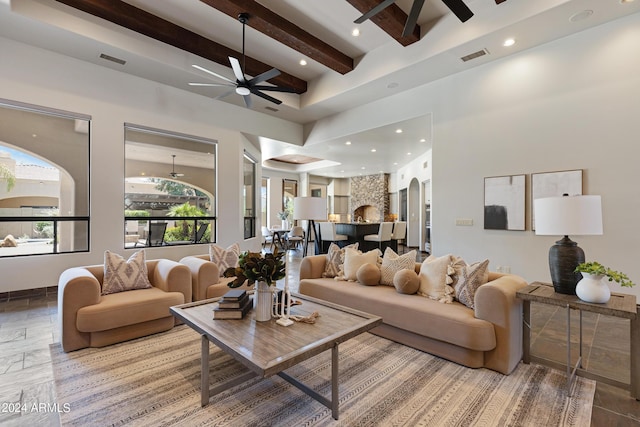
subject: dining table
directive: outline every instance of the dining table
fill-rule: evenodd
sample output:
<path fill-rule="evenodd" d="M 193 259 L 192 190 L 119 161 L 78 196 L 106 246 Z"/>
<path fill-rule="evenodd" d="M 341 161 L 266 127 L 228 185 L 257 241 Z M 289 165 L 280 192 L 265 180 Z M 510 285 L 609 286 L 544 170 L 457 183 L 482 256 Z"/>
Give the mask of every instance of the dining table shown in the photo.
<path fill-rule="evenodd" d="M 288 250 L 288 242 L 286 236 L 290 229 L 274 228 L 270 228 L 269 230 L 272 234 L 273 239 L 273 243 L 279 246 L 283 250 Z"/>

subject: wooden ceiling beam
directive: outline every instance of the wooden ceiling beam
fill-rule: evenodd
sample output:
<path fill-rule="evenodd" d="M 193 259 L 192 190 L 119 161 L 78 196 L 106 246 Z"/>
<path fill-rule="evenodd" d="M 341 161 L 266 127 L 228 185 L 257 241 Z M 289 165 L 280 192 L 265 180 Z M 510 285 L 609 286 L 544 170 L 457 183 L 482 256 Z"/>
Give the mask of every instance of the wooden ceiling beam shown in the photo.
<path fill-rule="evenodd" d="M 354 63 L 353 59 L 299 27 L 253 0 L 199 0 L 202 2 L 228 15 L 236 20 L 240 13 L 247 13 L 249 17 L 247 25 L 279 42 L 336 71 L 341 74 L 346 74 L 354 69 Z"/>
<path fill-rule="evenodd" d="M 370 18 L 370 20 L 402 45 L 407 46 L 420 40 L 420 26 L 416 25 L 412 34 L 406 37 L 402 36 L 403 30 L 408 17 L 395 3 L 393 3 L 374 16 Z M 363 14 L 369 11 L 380 4 L 380 0 L 345 0 Z"/>
<path fill-rule="evenodd" d="M 230 67 L 228 56 L 241 58 L 242 54 L 152 14 L 119 0 L 55 0 L 61 3 L 128 29 L 225 66 Z M 306 92 L 307 88 L 307 81 L 283 72 L 278 76 L 268 81 L 274 85 L 292 88 L 298 94 Z M 246 75 L 256 76 L 274 67 L 246 56 Z"/>

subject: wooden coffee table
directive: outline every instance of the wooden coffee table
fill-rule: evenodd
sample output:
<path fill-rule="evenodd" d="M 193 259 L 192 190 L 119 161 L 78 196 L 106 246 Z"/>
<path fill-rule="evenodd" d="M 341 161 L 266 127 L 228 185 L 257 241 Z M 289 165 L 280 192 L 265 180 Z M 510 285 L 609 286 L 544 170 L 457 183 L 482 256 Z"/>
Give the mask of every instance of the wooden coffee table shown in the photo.
<path fill-rule="evenodd" d="M 207 300 L 171 307 L 172 314 L 198 332 L 201 336 L 201 403 L 203 407 L 209 403 L 210 397 L 257 376 L 262 378 L 266 378 L 276 374 L 332 410 L 332 417 L 337 420 L 339 399 L 338 384 L 338 345 L 381 324 L 383 319 L 376 316 L 310 297 L 294 294 L 293 298 L 303 303 L 291 308 L 292 315 L 307 316 L 317 311 L 320 315 L 312 325 L 298 322 L 286 328 L 276 324 L 275 319 L 265 322 L 255 322 L 253 310 L 240 320 L 212 320 L 212 310 L 217 299 Z M 332 350 L 331 398 L 328 399 L 283 371 L 328 349 Z M 209 345 L 210 341 L 248 368 L 249 372 L 234 379 L 209 389 Z"/>

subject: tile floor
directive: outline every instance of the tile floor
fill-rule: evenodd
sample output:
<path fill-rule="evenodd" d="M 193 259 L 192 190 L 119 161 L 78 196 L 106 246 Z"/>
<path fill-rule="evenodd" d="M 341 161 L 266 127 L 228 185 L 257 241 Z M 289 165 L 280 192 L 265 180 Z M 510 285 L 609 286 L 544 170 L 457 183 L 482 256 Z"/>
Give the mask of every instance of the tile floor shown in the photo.
<path fill-rule="evenodd" d="M 58 341 L 57 322 L 57 301 L 54 295 L 0 301 L 0 426 L 59 426 L 58 411 L 65 410 L 61 402 L 56 401 L 49 350 L 49 344 Z M 629 321 L 584 313 L 584 364 L 590 371 L 627 383 L 629 376 Z M 566 360 L 565 332 L 566 313 L 563 309 L 546 305 L 532 304 L 532 354 L 559 362 Z M 599 427 L 618 426 L 640 426 L 640 402 L 630 398 L 627 391 L 599 382 L 596 390 L 591 425 Z M 290 251 L 289 283 L 293 290 L 297 290 L 297 273 L 302 251 Z M 573 326 L 578 323 L 572 320 Z"/>

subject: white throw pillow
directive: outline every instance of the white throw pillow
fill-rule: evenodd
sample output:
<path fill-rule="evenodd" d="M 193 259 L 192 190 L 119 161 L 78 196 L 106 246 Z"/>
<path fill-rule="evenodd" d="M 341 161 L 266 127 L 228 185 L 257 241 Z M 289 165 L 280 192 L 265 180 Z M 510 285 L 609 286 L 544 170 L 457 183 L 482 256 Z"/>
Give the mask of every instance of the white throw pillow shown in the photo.
<path fill-rule="evenodd" d="M 121 256 L 106 250 L 104 256 L 104 275 L 102 289 L 102 295 L 106 295 L 130 290 L 151 288 L 152 286 L 148 278 L 148 273 L 144 250 L 137 251 L 126 260 Z"/>
<path fill-rule="evenodd" d="M 225 249 L 215 244 L 211 244 L 209 247 L 210 260 L 218 266 L 220 277 L 223 277 L 224 271 L 230 267 L 237 267 L 240 253 L 240 247 L 238 243 L 234 243 L 234 244 Z"/>
<path fill-rule="evenodd" d="M 363 254 L 358 250 L 350 248 L 345 248 L 344 261 L 342 270 L 342 274 L 338 277 L 343 280 L 357 281 L 357 270 L 363 265 L 368 263 L 377 265 L 381 254 L 378 248 Z"/>
<path fill-rule="evenodd" d="M 405 269 L 415 270 L 415 266 L 417 251 L 413 250 L 400 256 L 388 246 L 385 250 L 382 260 L 380 284 L 394 286 L 393 280 L 396 272 Z"/>
<path fill-rule="evenodd" d="M 453 300 L 454 289 L 450 286 L 454 279 L 450 277 L 454 272 L 450 265 L 451 263 L 451 256 L 447 255 L 440 257 L 436 257 L 431 255 L 421 265 L 419 277 L 420 281 L 420 285 L 417 293 L 422 296 L 444 303 L 451 303 Z"/>

